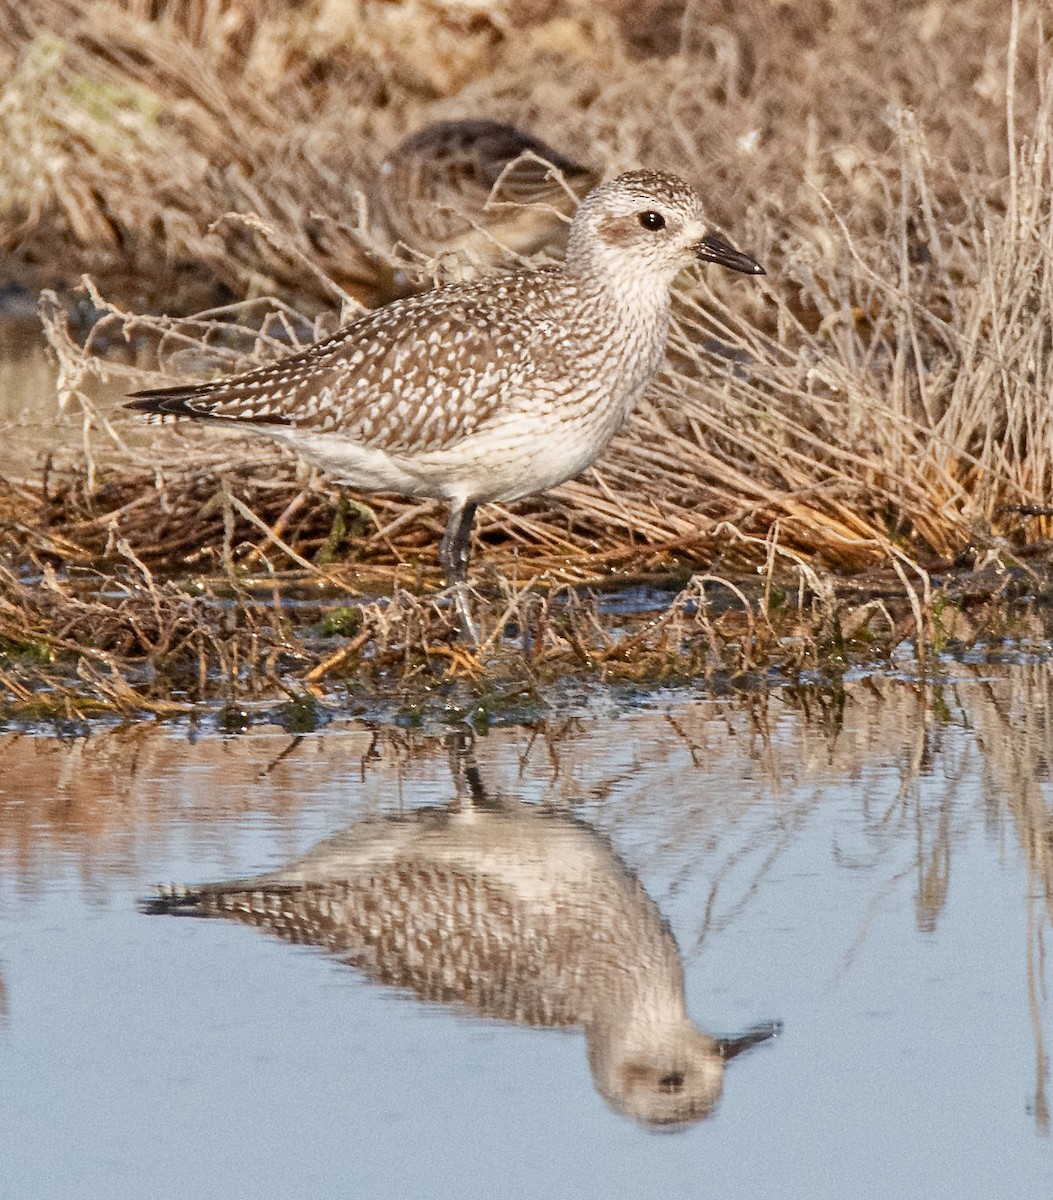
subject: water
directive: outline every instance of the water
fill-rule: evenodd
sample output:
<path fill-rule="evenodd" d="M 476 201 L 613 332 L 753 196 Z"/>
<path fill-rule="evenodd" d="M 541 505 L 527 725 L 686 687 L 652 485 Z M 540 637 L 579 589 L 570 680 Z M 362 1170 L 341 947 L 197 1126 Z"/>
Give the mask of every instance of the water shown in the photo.
<path fill-rule="evenodd" d="M 863 679 L 838 692 L 792 692 L 718 701 L 678 691 L 630 707 L 604 698 L 537 725 L 497 728 L 467 751 L 446 736 L 343 721 L 299 740 L 268 726 L 228 738 L 145 724 L 68 741 L 13 733 L 0 738 L 0 929 L 2 1197 L 263 1196 L 550 1196 L 1011 1197 L 1047 1194 L 1053 1166 L 1047 1103 L 1051 971 L 1045 958 L 1053 899 L 1053 802 L 1049 785 L 1053 668 L 957 666 L 939 688 L 906 679 Z M 304 870 L 344 889 L 315 924 L 336 954 L 227 919 L 195 920 L 140 911 L 155 881 L 228 880 L 282 867 L 334 836 Z M 671 1044 L 679 1054 L 692 1027 L 703 1049 L 679 1079 L 663 1062 L 618 1076 L 620 1038 L 657 1045 L 675 1007 L 680 962 L 687 1014 Z M 629 1084 L 674 1105 L 705 1077 L 713 1107 L 665 1137 L 623 1110 Z M 722 1081 L 713 1042 L 777 1021 L 783 1032 L 727 1062 Z M 539 1027 L 536 1006 L 553 1022 L 587 1019 L 591 1029 Z M 421 999 L 430 985 L 448 1002 Z"/>
<path fill-rule="evenodd" d="M 104 464 L 113 457 L 116 449 L 98 419 L 86 422 L 80 401 L 73 398 L 61 407 L 56 398 L 57 365 L 47 348 L 39 320 L 25 312 L 15 317 L 3 311 L 3 297 L 0 293 L 0 477 L 16 481 L 39 480 L 46 464 L 59 471 L 82 462 L 87 447 L 95 461 Z M 127 389 L 125 379 L 119 375 L 100 381 L 88 375 L 77 385 L 104 416 L 111 417 Z M 148 443 L 143 427 L 123 420 L 117 424 L 123 441 L 132 447 Z"/>
<path fill-rule="evenodd" d="M 20 479 L 42 463 L 46 453 L 54 449 L 56 439 L 72 446 L 77 435 L 72 420 L 56 419 L 54 393 L 55 368 L 48 362 L 39 323 L 27 318 L 18 322 L 0 316 L 0 473 Z"/>

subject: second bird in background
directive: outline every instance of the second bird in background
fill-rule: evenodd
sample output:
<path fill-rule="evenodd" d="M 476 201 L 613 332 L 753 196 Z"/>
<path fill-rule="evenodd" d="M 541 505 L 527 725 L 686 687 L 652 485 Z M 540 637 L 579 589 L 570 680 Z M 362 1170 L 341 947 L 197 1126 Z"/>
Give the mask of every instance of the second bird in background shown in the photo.
<path fill-rule="evenodd" d="M 412 251 L 430 255 L 455 253 L 480 266 L 495 262 L 509 253 L 526 255 L 562 243 L 577 200 L 599 181 L 599 174 L 515 126 L 487 119 L 433 122 L 405 139 L 381 163 L 374 188 L 374 214 L 391 239 Z"/>

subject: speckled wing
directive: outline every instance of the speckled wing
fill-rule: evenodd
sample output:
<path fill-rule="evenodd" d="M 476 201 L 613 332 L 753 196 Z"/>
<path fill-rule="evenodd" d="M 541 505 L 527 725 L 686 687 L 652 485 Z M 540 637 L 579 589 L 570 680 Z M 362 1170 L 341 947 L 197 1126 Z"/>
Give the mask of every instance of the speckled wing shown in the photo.
<path fill-rule="evenodd" d="M 391 453 L 443 450 L 470 435 L 496 414 L 508 389 L 528 370 L 529 356 L 522 352 L 529 334 L 527 321 L 518 317 L 505 289 L 492 288 L 484 289 L 470 285 L 399 301 L 361 317 L 328 338 L 286 358 L 238 376 L 207 383 L 137 392 L 128 408 L 157 415 L 195 418 L 249 425 L 297 427 L 315 433 L 330 434 Z M 487 298 L 500 294 L 499 309 Z"/>

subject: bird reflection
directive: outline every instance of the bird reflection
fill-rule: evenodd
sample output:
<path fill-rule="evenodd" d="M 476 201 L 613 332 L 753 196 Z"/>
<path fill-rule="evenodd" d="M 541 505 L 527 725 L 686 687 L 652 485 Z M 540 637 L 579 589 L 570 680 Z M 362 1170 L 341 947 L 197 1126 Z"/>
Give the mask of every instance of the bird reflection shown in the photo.
<path fill-rule="evenodd" d="M 717 1038 L 698 1029 L 686 1012 L 682 963 L 675 939 L 654 902 L 604 837 L 583 821 L 535 805 L 492 799 L 485 791 L 470 750 L 458 737 L 450 745 L 458 796 L 449 806 L 357 821 L 283 869 L 254 877 L 187 888 L 164 888 L 143 906 L 151 913 L 230 918 L 296 943 L 319 946 L 379 982 L 409 991 L 422 1000 L 451 1005 L 490 1018 L 545 1027 L 583 1027 L 591 1071 L 598 1090 L 614 1108 L 652 1127 L 682 1124 L 707 1118 L 720 1098 L 727 1061 L 779 1033 L 778 1023 L 758 1026 L 737 1037 Z"/>

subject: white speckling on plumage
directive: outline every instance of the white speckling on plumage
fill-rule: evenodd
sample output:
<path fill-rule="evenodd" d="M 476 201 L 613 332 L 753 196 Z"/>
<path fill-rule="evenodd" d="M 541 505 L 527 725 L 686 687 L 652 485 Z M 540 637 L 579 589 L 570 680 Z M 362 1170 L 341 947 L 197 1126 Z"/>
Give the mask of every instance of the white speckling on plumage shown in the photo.
<path fill-rule="evenodd" d="M 581 205 L 571 227 L 565 265 L 519 270 L 406 298 L 359 317 L 332 336 L 280 362 L 232 378 L 145 394 L 137 407 L 161 413 L 211 419 L 284 442 L 344 482 L 360 488 L 463 501 L 509 500 L 548 488 L 579 473 L 600 455 L 660 367 L 667 337 L 671 281 L 709 230 L 696 192 L 672 175 L 635 171 L 594 190 Z M 666 224 L 660 236 L 638 220 L 648 208 L 662 212 Z"/>

